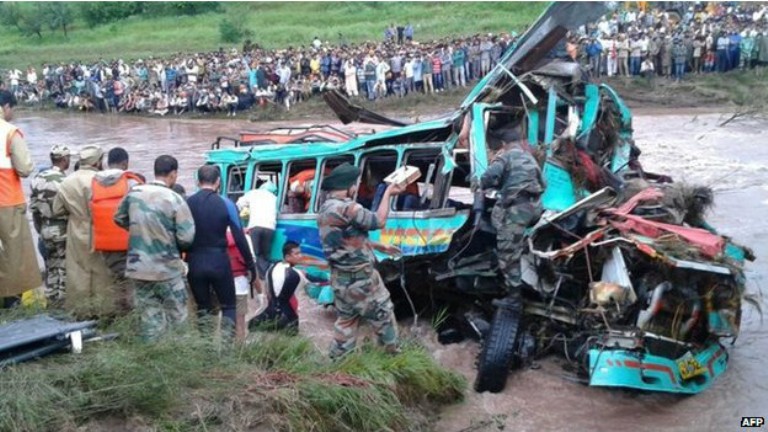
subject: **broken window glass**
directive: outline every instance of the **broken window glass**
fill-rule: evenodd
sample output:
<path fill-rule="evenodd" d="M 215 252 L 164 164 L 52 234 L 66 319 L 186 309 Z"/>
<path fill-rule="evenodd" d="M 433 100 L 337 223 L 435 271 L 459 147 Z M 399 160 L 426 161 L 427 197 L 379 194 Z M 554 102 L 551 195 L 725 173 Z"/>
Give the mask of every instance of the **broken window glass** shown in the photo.
<path fill-rule="evenodd" d="M 284 186 L 284 197 L 282 209 L 282 214 L 303 214 L 309 212 L 316 176 L 317 161 L 313 159 L 306 160 L 294 161 L 289 164 L 288 175 L 288 180 Z"/>

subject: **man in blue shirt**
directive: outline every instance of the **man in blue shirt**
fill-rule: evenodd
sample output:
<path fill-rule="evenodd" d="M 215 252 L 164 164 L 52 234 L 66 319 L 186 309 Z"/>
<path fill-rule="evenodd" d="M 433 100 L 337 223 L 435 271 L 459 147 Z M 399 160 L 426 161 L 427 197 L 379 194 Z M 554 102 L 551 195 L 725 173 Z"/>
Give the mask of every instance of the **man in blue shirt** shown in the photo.
<path fill-rule="evenodd" d="M 187 202 L 197 227 L 192 245 L 186 258 L 189 266 L 188 279 L 198 310 L 198 316 L 212 315 L 211 290 L 215 293 L 221 308 L 224 319 L 233 331 L 236 315 L 236 301 L 234 280 L 227 251 L 227 227 L 231 230 L 238 249 L 251 273 L 251 279 L 255 274 L 254 261 L 239 221 L 238 213 L 234 204 L 217 193 L 222 183 L 218 167 L 211 165 L 203 165 L 197 173 L 200 190 L 189 198 Z"/>
<path fill-rule="evenodd" d="M 331 71 L 331 64 L 332 62 L 330 53 L 326 52 L 324 56 L 322 57 L 321 62 L 321 71 L 324 80 L 327 80 L 330 75 Z"/>
<path fill-rule="evenodd" d="M 589 43 L 586 48 L 586 52 L 588 57 L 591 70 L 592 74 L 596 78 L 600 76 L 600 56 L 603 48 L 600 42 L 595 37 L 591 37 Z"/>
<path fill-rule="evenodd" d="M 413 41 L 414 30 L 412 25 L 410 23 L 408 24 L 407 24 L 404 30 L 404 33 L 406 40 L 410 42 Z"/>
<path fill-rule="evenodd" d="M 730 69 L 734 69 L 738 67 L 740 62 L 740 47 L 742 38 L 740 34 L 736 31 L 732 31 L 729 37 L 729 44 L 728 51 L 729 63 Z"/>

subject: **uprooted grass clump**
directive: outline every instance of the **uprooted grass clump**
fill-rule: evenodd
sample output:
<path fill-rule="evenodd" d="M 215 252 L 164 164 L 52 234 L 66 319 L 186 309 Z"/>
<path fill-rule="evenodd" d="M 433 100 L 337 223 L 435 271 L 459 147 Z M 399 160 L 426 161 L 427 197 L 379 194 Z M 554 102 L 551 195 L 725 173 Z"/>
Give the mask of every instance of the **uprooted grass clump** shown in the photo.
<path fill-rule="evenodd" d="M 81 355 L 58 355 L 0 370 L 0 430 L 37 431 L 70 429 L 109 420 L 131 419 L 151 428 L 186 430 L 242 430 L 260 427 L 281 430 L 410 430 L 427 428 L 427 419 L 436 406 L 460 401 L 466 384 L 463 378 L 438 366 L 424 348 L 413 342 L 406 343 L 401 355 L 391 356 L 373 347 L 366 346 L 338 362 L 331 362 L 306 338 L 279 334 L 255 334 L 246 346 L 233 346 L 187 330 L 177 332 L 151 344 L 143 343 L 129 334 L 110 342 L 88 343 Z"/>

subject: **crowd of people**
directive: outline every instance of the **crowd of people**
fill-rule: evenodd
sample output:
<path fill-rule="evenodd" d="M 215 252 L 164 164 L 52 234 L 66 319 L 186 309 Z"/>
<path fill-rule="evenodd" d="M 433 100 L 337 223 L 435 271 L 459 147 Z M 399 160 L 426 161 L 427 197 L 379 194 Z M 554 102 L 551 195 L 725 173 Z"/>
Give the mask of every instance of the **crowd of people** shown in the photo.
<path fill-rule="evenodd" d="M 415 41 L 411 24 L 404 27 L 389 26 L 382 41 L 353 45 L 341 42 L 334 44 L 315 38 L 308 46 L 269 50 L 247 41 L 242 48 L 184 55 L 179 54 L 166 58 L 150 58 L 127 62 L 123 60 L 42 64 L 39 72 L 32 64 L 24 71 L 12 69 L 5 74 L 9 88 L 20 102 L 30 104 L 51 100 L 57 107 L 83 111 L 140 112 L 161 115 L 194 112 L 205 113 L 220 112 L 233 116 L 256 107 L 274 104 L 290 109 L 293 105 L 329 89 L 338 89 L 351 97 L 366 97 L 371 100 L 394 96 L 401 97 L 413 92 L 424 93 L 440 92 L 453 87 L 463 87 L 487 73 L 515 38 L 507 34 L 488 34 L 469 37 L 421 42 Z"/>
<path fill-rule="evenodd" d="M 517 37 L 517 33 L 485 34 L 418 42 L 412 24 L 396 26 L 386 26 L 382 41 L 348 45 L 340 34 L 337 44 L 315 38 L 306 46 L 283 49 L 266 49 L 247 41 L 242 48 L 147 59 L 43 64 L 39 71 L 31 64 L 26 70 L 12 69 L 5 73 L 8 87 L 18 100 L 30 104 L 51 100 L 58 108 L 88 111 L 182 115 L 187 112 L 236 114 L 250 109 L 274 104 L 288 108 L 328 89 L 338 89 L 350 97 L 374 100 L 390 97 L 402 97 L 412 93 L 433 93 L 456 87 L 464 87 L 488 73 Z M 593 71 L 593 76 L 661 76 L 680 79 L 687 73 L 722 72 L 768 66 L 768 7 L 758 4 L 692 3 L 674 11 L 642 5 L 627 6 L 572 34 L 566 47 L 567 54 Z"/>
<path fill-rule="evenodd" d="M 681 80 L 687 72 L 696 74 L 750 69 L 768 66 L 768 6 L 753 3 L 697 2 L 683 4 L 682 9 L 672 10 L 659 7 L 645 7 L 638 9 L 623 9 L 602 18 L 596 23 L 571 36 L 567 48 L 569 55 L 591 69 L 593 77 L 608 76 L 660 76 Z"/>

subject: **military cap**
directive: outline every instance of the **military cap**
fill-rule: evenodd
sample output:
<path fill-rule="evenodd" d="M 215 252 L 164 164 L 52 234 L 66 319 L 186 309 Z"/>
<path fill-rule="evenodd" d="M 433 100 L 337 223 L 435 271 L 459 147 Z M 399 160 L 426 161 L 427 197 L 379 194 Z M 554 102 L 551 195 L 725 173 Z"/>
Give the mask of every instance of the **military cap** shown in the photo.
<path fill-rule="evenodd" d="M 100 161 L 103 156 L 103 151 L 101 147 L 97 145 L 88 145 L 81 148 L 79 154 L 79 161 L 81 166 L 86 165 L 90 166 L 95 165 Z"/>
<path fill-rule="evenodd" d="M 71 152 L 68 146 L 63 144 L 55 144 L 51 147 L 50 154 L 51 156 L 58 157 L 63 157 L 70 156 Z"/>
<path fill-rule="evenodd" d="M 322 180 L 322 190 L 330 191 L 337 190 L 345 190 L 354 185 L 360 175 L 360 170 L 359 168 L 348 163 L 345 163 L 333 169 L 333 171 L 326 177 Z"/>

